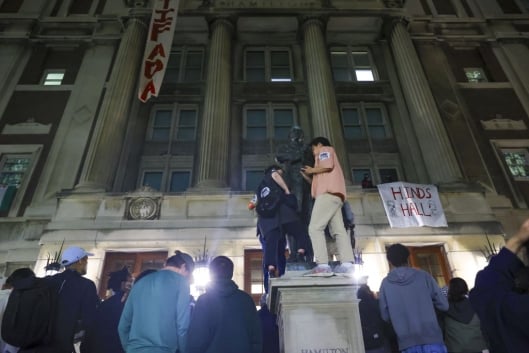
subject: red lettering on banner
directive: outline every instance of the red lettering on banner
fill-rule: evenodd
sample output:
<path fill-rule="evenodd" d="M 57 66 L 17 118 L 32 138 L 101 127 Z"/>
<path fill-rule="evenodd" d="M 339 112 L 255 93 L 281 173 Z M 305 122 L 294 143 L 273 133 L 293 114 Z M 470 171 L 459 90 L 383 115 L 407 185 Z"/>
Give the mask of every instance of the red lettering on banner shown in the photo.
<path fill-rule="evenodd" d="M 427 213 L 424 208 L 424 204 L 420 203 L 419 204 L 412 202 L 408 203 L 404 203 L 400 205 L 403 216 L 411 216 L 416 215 L 420 216 L 431 217 L 432 215 L 431 213 Z"/>
<path fill-rule="evenodd" d="M 149 55 L 148 58 L 149 60 L 153 60 L 154 58 L 155 57 L 159 55 L 159 56 L 166 57 L 165 51 L 163 45 L 161 44 L 157 44 L 153 49 Z"/>
<path fill-rule="evenodd" d="M 150 79 L 158 72 L 164 69 L 163 61 L 159 59 L 153 60 L 154 58 L 159 56 L 164 57 L 166 56 L 163 46 L 161 44 L 157 44 L 152 50 L 144 64 L 144 76 Z"/>
<path fill-rule="evenodd" d="M 152 79 L 155 74 L 160 71 L 163 70 L 164 66 L 162 61 L 161 60 L 158 60 L 154 61 L 145 61 L 145 65 L 144 76 L 150 79 Z"/>
<path fill-rule="evenodd" d="M 158 40 L 158 34 L 165 32 L 170 30 L 174 17 L 167 17 L 167 14 L 171 12 L 175 12 L 175 9 L 169 9 L 165 10 L 155 10 L 155 13 L 161 15 L 160 18 L 153 19 L 152 30 L 150 36 L 150 40 L 157 42 Z"/>
<path fill-rule="evenodd" d="M 153 80 L 151 79 L 144 88 L 140 96 L 140 101 L 141 99 L 144 103 L 148 98 L 148 94 L 150 93 L 152 95 L 156 93 L 156 89 L 154 85 Z"/>
<path fill-rule="evenodd" d="M 429 199 L 433 197 L 431 193 L 430 188 L 423 188 L 419 187 L 413 188 L 406 186 L 404 188 L 400 187 L 396 188 L 391 187 L 391 192 L 394 200 L 400 199 L 401 200 L 412 198 L 421 199 Z"/>

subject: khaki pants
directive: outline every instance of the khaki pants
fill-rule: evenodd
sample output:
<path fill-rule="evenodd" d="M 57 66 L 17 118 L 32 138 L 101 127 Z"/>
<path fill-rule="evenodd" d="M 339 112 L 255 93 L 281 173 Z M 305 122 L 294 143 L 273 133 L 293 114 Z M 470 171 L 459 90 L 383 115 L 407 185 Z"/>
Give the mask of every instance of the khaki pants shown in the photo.
<path fill-rule="evenodd" d="M 328 224 L 331 235 L 336 239 L 336 244 L 338 248 L 340 262 L 354 262 L 354 257 L 351 245 L 350 240 L 344 225 L 341 209 L 343 203 L 340 197 L 327 193 L 318 196 L 315 200 L 311 216 L 311 220 L 309 226 L 309 233 L 313 246 L 315 261 L 319 264 L 323 264 L 328 262 L 328 257 L 324 230 Z"/>

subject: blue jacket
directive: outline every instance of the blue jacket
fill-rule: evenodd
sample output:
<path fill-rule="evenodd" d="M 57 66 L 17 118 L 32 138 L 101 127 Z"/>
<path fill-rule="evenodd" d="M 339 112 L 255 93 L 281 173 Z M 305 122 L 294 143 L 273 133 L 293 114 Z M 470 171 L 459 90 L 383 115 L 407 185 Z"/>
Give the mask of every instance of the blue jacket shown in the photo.
<path fill-rule="evenodd" d="M 248 294 L 240 290 L 232 280 L 223 279 L 213 281 L 205 294 L 199 297 L 195 306 L 189 330 L 188 341 L 188 353 L 262 353 L 262 341 L 260 323 L 254 302 Z"/>
<path fill-rule="evenodd" d="M 119 334 L 122 345 L 127 353 L 165 353 L 186 352 L 186 338 L 190 317 L 190 293 L 188 280 L 183 276 L 170 270 L 160 270 L 145 277 L 133 286 L 125 305 L 118 327 Z"/>
<path fill-rule="evenodd" d="M 519 294 L 513 291 L 514 285 L 514 275 L 516 271 L 524 266 L 517 256 L 507 249 L 503 248 L 498 254 L 491 259 L 489 265 L 477 274 L 474 288 L 470 292 L 469 298 L 480 319 L 482 330 L 488 340 L 490 353 L 520 353 L 529 351 L 529 294 Z"/>
<path fill-rule="evenodd" d="M 415 346 L 429 344 L 442 344 L 444 339 L 436 315 L 435 308 L 441 311 L 447 311 L 449 306 L 447 299 L 442 293 L 438 285 L 431 275 L 424 271 L 408 267 L 397 267 L 392 270 L 382 282 L 379 295 L 379 302 L 382 320 L 391 322 L 397 336 L 400 351 Z"/>

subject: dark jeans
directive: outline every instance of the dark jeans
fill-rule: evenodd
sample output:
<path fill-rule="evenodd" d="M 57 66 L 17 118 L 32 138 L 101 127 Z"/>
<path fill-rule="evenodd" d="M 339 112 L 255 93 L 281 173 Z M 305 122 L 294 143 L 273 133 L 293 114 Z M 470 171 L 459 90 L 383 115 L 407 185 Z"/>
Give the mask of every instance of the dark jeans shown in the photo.
<path fill-rule="evenodd" d="M 281 241 L 278 247 L 278 251 L 277 258 L 278 256 L 277 267 L 280 276 L 285 273 L 286 263 L 286 256 L 285 258 L 284 253 L 286 246 L 286 241 L 284 237 L 278 241 Z M 268 269 L 268 265 L 266 265 L 264 259 L 263 255 L 263 278 L 265 293 L 268 293 L 268 282 L 269 276 Z M 261 244 L 262 248 L 263 254 L 267 253 L 266 243 L 263 236 L 259 234 L 259 240 Z"/>
<path fill-rule="evenodd" d="M 308 250 L 310 247 L 310 241 L 306 227 L 299 221 L 295 221 L 284 224 L 279 228 L 275 228 L 264 235 L 265 243 L 266 244 L 264 254 L 264 264 L 266 267 L 271 266 L 278 267 L 278 254 L 284 254 L 284 244 L 285 234 L 292 235 L 296 240 L 297 249 L 289 249 L 295 254 L 299 249 Z M 280 246 L 280 241 L 283 244 Z"/>

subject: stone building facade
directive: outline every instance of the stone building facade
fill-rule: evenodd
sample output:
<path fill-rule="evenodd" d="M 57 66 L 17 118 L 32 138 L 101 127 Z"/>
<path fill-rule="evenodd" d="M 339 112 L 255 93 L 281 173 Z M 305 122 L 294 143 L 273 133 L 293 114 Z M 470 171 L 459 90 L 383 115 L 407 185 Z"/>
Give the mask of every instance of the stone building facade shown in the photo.
<path fill-rule="evenodd" d="M 246 208 L 264 168 L 273 162 L 277 146 L 285 143 L 291 126 L 300 125 L 307 141 L 316 136 L 328 136 L 339 154 L 348 182 L 348 197 L 356 216 L 356 233 L 371 287 L 376 288 L 389 268 L 384 256 L 385 246 L 398 241 L 410 246 L 413 264 L 431 272 L 442 285 L 452 276 L 461 276 L 471 283 L 476 272 L 487 263 L 482 253 L 489 241 L 496 247 L 526 217 L 529 200 L 529 72 L 529 3 L 523 0 L 203 0 L 181 0 L 169 63 L 160 95 L 144 104 L 137 99 L 139 73 L 153 1 L 57 0 L 0 0 L 0 180 L 3 195 L 0 207 L 0 274 L 7 275 L 19 266 L 31 266 L 42 276 L 45 263 L 64 245 L 77 244 L 96 254 L 89 262 L 89 275 L 103 291 L 106 272 L 126 264 L 136 272 L 148 267 L 158 267 L 176 248 L 201 257 L 205 240 L 209 255 L 228 255 L 236 262 L 236 283 L 257 297 L 260 293 L 260 247 L 255 235 L 255 216 Z M 437 185 L 449 227 L 441 228 L 390 228 L 377 190 L 359 187 L 364 174 L 370 175 L 375 185 L 396 180 Z"/>

